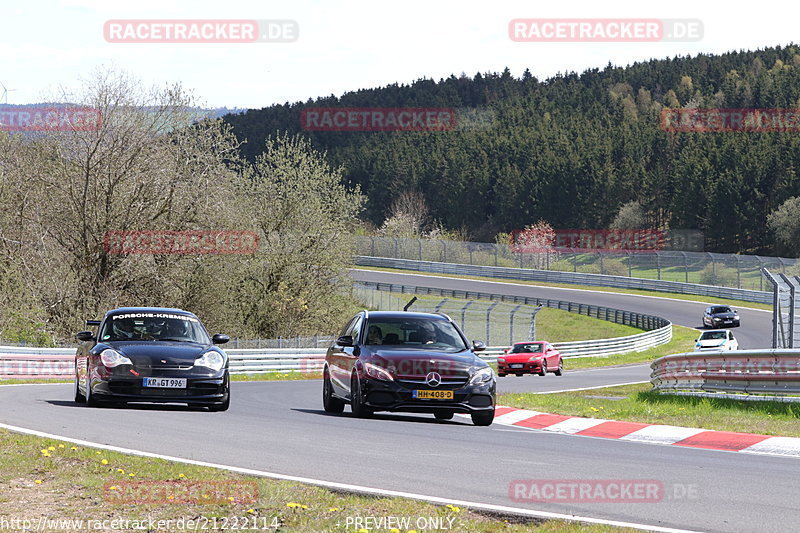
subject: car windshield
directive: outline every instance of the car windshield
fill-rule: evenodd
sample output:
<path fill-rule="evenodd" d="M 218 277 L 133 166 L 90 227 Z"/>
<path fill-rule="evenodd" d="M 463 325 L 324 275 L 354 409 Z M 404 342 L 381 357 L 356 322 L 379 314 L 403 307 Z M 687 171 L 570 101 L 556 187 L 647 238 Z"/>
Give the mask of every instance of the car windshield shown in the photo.
<path fill-rule="evenodd" d="M 718 331 L 714 332 L 704 332 L 699 339 L 703 340 L 726 339 L 727 337 L 727 333 L 723 331 Z"/>
<path fill-rule="evenodd" d="M 427 349 L 434 348 L 439 351 L 445 351 L 454 352 L 466 350 L 468 347 L 452 323 L 444 319 L 412 318 L 396 317 L 398 318 L 384 318 L 368 321 L 366 345 L 386 345 L 401 346 L 414 349 Z"/>
<path fill-rule="evenodd" d="M 732 312 L 730 307 L 722 306 L 718 307 L 716 307 L 712 309 L 712 313 L 716 314 L 721 313 L 730 313 Z"/>
<path fill-rule="evenodd" d="M 107 317 L 99 337 L 100 341 L 161 341 L 192 342 L 206 344 L 211 344 L 207 333 L 197 318 L 185 315 L 166 313 L 122 313 Z"/>
<path fill-rule="evenodd" d="M 525 344 L 516 344 L 510 352 L 511 353 L 522 353 L 543 352 L 543 343 L 527 343 Z"/>

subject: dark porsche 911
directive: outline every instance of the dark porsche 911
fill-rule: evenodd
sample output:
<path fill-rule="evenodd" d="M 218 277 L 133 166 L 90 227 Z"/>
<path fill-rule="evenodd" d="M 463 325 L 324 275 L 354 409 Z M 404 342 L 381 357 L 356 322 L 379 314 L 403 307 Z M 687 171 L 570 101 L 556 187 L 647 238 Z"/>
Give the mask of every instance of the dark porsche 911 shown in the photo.
<path fill-rule="evenodd" d="M 228 361 L 227 354 L 216 345 L 228 342 L 229 336 L 218 334 L 210 337 L 199 319 L 192 313 L 178 309 L 160 308 L 121 308 L 107 312 L 102 321 L 87 320 L 87 325 L 99 327 L 97 336 L 91 331 L 83 331 L 76 335 L 81 342 L 76 354 L 75 401 L 93 406 L 100 406 L 107 403 L 147 402 L 170 403 L 183 403 L 193 406 L 206 406 L 212 411 L 228 410 L 230 399 Z"/>
<path fill-rule="evenodd" d="M 349 321 L 333 346 L 328 349 L 323 370 L 323 405 L 326 412 L 341 413 L 345 404 L 350 403 L 353 415 L 366 418 L 376 411 L 431 413 L 438 419 L 449 420 L 457 413 L 469 413 L 475 425 L 488 426 L 494 420 L 496 381 L 492 368 L 473 352 L 486 348 L 482 342 L 469 342 L 455 323 L 447 315 L 409 312 L 374 312 L 362 311 Z"/>

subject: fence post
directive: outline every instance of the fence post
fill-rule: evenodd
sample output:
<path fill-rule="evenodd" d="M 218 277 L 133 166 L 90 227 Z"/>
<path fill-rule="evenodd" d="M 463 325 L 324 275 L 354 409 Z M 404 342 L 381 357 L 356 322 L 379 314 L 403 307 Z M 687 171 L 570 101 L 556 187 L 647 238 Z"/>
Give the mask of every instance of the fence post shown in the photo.
<path fill-rule="evenodd" d="M 784 348 L 794 348 L 794 333 L 795 311 L 795 294 L 796 290 L 795 286 L 789 278 L 785 274 L 781 273 L 780 276 L 789 287 L 790 292 L 789 307 L 789 324 L 788 347 L 784 340 Z"/>
<path fill-rule="evenodd" d="M 438 313 L 441 308 L 448 300 L 448 298 L 445 298 L 439 302 L 435 307 L 434 312 Z"/>
<path fill-rule="evenodd" d="M 518 310 L 524 304 L 519 304 L 510 311 L 509 332 L 509 345 L 512 345 L 514 341 L 513 338 L 514 322 L 514 318 L 515 314 Z"/>
<path fill-rule="evenodd" d="M 737 265 L 737 288 L 741 289 L 741 265 L 739 256 L 738 254 L 734 257 L 736 257 Z"/>
<path fill-rule="evenodd" d="M 467 309 L 467 308 L 471 306 L 474 302 L 473 300 L 470 300 L 462 307 L 461 312 L 461 327 L 462 331 L 465 331 L 465 317 Z"/>
<path fill-rule="evenodd" d="M 660 280 L 661 280 L 661 270 L 660 255 L 657 251 L 656 253 L 657 265 L 657 279 Z"/>
<path fill-rule="evenodd" d="M 539 311 L 544 307 L 540 305 L 532 311 L 531 318 L 531 324 L 530 328 L 529 335 L 530 340 L 536 340 L 536 316 Z"/>
<path fill-rule="evenodd" d="M 681 255 L 682 254 L 684 258 L 685 272 L 685 282 L 688 283 L 689 281 L 689 275 L 688 271 L 689 271 L 688 259 L 688 255 L 685 251 L 681 251 Z"/>
<path fill-rule="evenodd" d="M 374 257 L 375 257 L 375 238 L 374 236 L 370 236 L 371 246 L 371 256 Z"/>
<path fill-rule="evenodd" d="M 494 302 L 487 308 L 486 317 L 486 342 L 487 346 L 490 345 L 490 333 L 491 317 L 490 319 L 491 312 L 500 302 Z"/>
<path fill-rule="evenodd" d="M 632 277 L 632 267 L 633 257 L 631 252 L 627 252 L 628 259 L 627 264 L 628 262 L 628 266 L 629 278 Z"/>

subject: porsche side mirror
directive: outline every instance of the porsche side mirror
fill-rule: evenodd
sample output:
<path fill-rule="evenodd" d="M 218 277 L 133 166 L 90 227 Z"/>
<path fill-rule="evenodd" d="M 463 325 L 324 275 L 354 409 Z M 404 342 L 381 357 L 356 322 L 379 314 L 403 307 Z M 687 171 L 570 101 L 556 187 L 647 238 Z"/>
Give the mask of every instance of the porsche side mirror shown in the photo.
<path fill-rule="evenodd" d="M 76 338 L 80 341 L 85 342 L 93 341 L 95 339 L 93 333 L 90 331 L 81 331 L 76 334 Z"/>
<path fill-rule="evenodd" d="M 214 334 L 212 337 L 212 343 L 215 344 L 224 344 L 230 341 L 230 337 L 228 335 L 224 334 Z"/>

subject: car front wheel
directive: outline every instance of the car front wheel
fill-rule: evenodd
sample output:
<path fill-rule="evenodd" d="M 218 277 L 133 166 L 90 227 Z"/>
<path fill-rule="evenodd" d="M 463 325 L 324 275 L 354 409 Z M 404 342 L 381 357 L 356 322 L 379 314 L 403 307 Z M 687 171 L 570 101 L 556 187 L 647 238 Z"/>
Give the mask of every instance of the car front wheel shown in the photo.
<path fill-rule="evenodd" d="M 354 416 L 361 418 L 369 418 L 374 412 L 364 404 L 361 389 L 360 380 L 354 372 L 351 381 L 351 411 Z"/>
<path fill-rule="evenodd" d="M 563 360 L 559 360 L 559 364 L 557 370 L 554 372 L 556 376 L 562 376 L 563 374 Z"/>
<path fill-rule="evenodd" d="M 494 409 L 490 411 L 486 411 L 472 412 L 471 417 L 472 421 L 475 426 L 488 426 L 492 424 L 494 417 L 495 413 Z"/>
<path fill-rule="evenodd" d="M 329 373 L 326 369 L 324 373 L 323 382 L 323 405 L 325 412 L 332 413 L 342 413 L 344 409 L 344 402 L 334 397 L 333 394 L 332 385 L 330 379 Z"/>
<path fill-rule="evenodd" d="M 76 373 L 74 388 L 74 401 L 77 403 L 86 403 L 86 397 L 80 392 L 79 383 L 79 378 Z"/>
<path fill-rule="evenodd" d="M 538 375 L 541 376 L 545 376 L 547 372 L 547 364 L 546 360 L 543 359 L 540 371 Z"/>

